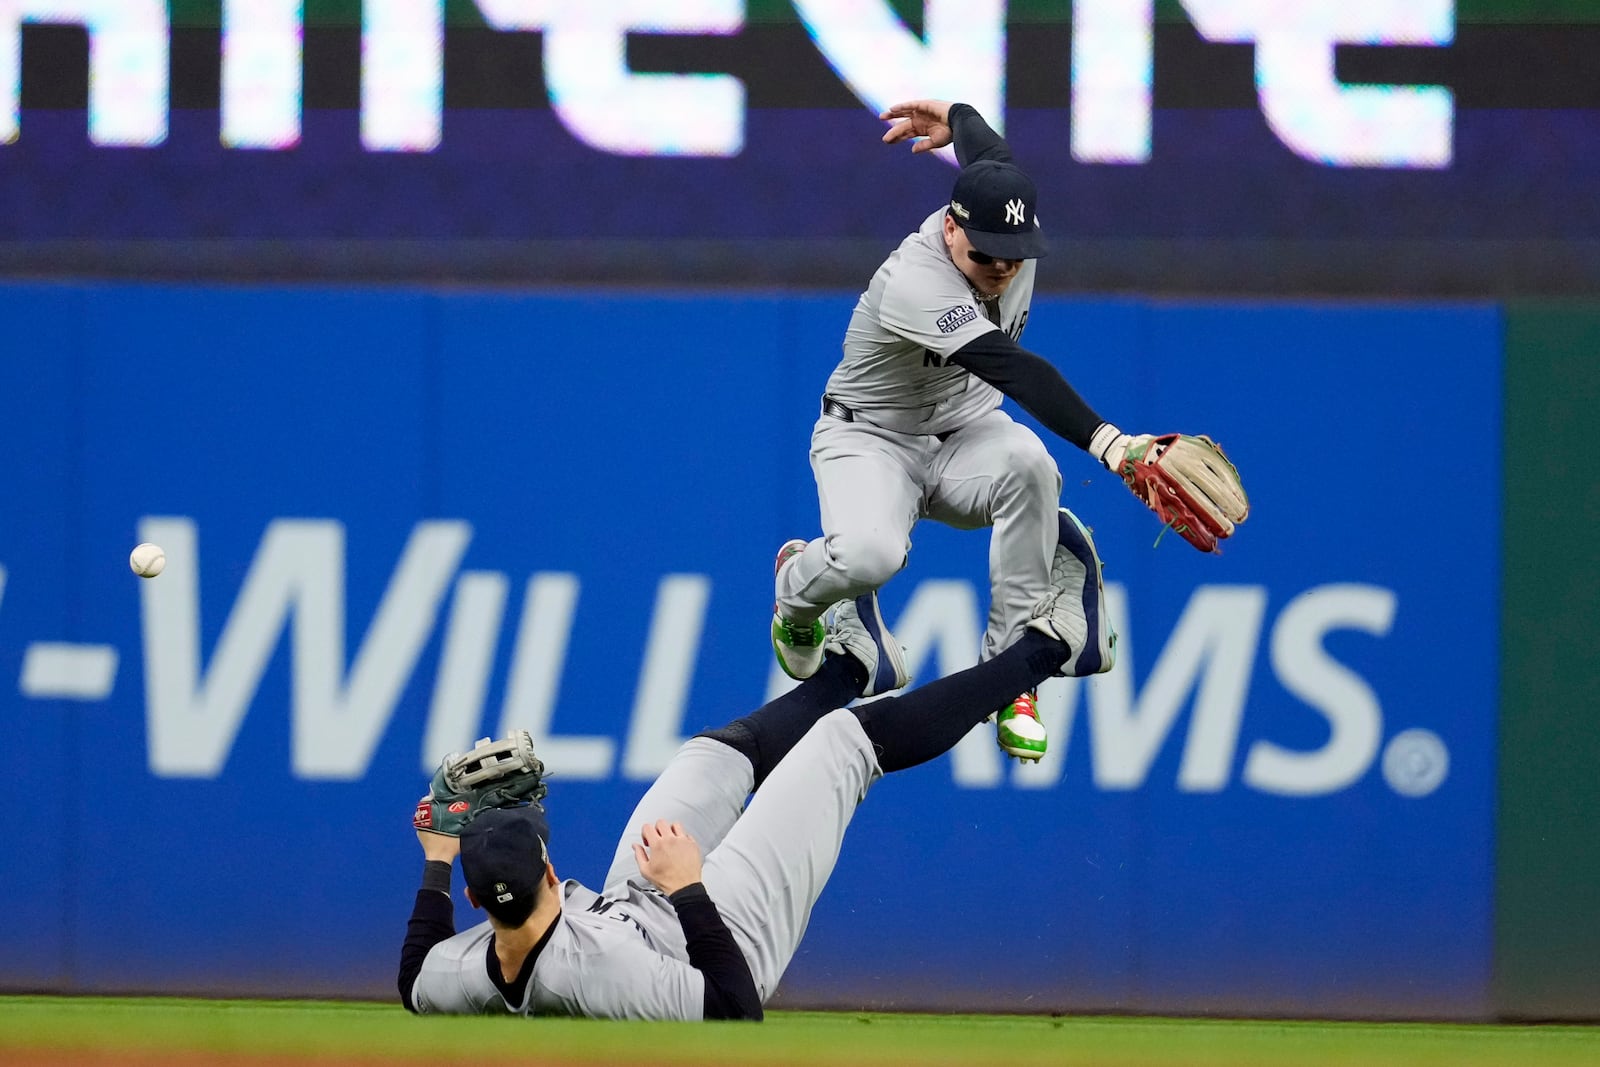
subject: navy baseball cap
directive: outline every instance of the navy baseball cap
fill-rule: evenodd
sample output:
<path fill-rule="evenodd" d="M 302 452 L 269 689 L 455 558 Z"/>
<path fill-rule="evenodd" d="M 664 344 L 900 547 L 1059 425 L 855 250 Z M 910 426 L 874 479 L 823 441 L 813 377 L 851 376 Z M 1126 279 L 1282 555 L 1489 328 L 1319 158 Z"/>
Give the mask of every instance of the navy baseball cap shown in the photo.
<path fill-rule="evenodd" d="M 503 913 L 530 908 L 545 874 L 547 859 L 548 823 L 541 809 L 532 804 L 505 808 L 492 808 L 479 812 L 462 830 L 460 858 L 465 883 L 485 910 L 498 917 Z"/>
<path fill-rule="evenodd" d="M 991 160 L 981 160 L 968 165 L 959 172 L 952 192 L 949 212 L 977 251 L 998 259 L 1015 260 L 1039 258 L 1047 253 L 1048 247 L 1041 233 L 1036 215 L 1037 191 L 1031 179 L 1015 165 Z"/>

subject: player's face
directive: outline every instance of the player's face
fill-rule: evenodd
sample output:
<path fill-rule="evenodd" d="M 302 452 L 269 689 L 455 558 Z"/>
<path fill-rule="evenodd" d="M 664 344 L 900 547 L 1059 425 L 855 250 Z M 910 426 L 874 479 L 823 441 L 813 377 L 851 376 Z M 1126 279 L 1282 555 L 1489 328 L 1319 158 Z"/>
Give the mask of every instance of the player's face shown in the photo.
<path fill-rule="evenodd" d="M 952 260 L 973 287 L 982 297 L 997 297 L 1003 294 L 1020 271 L 1022 260 L 993 259 L 976 250 L 961 227 L 948 214 L 945 219 L 944 235 Z"/>

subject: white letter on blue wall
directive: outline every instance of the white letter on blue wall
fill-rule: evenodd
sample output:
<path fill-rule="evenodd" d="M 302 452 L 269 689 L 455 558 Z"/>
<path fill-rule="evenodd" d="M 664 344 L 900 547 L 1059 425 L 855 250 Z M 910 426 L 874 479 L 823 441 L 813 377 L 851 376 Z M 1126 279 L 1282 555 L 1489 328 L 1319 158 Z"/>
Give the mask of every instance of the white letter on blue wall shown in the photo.
<path fill-rule="evenodd" d="M 1377 753 L 1382 730 L 1382 712 L 1378 698 L 1364 678 L 1328 655 L 1321 642 L 1330 632 L 1352 628 L 1376 637 L 1386 636 L 1392 625 L 1397 603 L 1394 591 L 1382 587 L 1356 584 L 1331 584 L 1308 590 L 1291 601 L 1280 615 L 1272 632 L 1271 661 L 1282 685 L 1328 720 L 1329 737 L 1319 749 L 1307 752 L 1290 750 L 1268 741 L 1258 741 L 1250 748 L 1242 779 L 1254 788 L 1279 795 L 1302 796 L 1331 793 L 1349 786 L 1367 772 Z"/>
<path fill-rule="evenodd" d="M 1257 88 L 1261 108 L 1274 134 L 1294 152 L 1315 162 L 1338 167 L 1445 167 L 1452 156 L 1453 97 L 1441 86 L 1345 85 L 1336 80 L 1335 45 L 1446 45 L 1454 38 L 1454 0 L 1181 0 L 1200 34 L 1209 41 L 1254 44 Z M 1074 158 L 1088 162 L 1145 162 L 1150 159 L 1153 61 L 1153 6 L 1150 0 L 1078 0 L 1073 4 L 1071 145 Z"/>
<path fill-rule="evenodd" d="M 1149 160 L 1151 152 L 1153 49 L 1153 0 L 1076 0 L 1072 8 L 1071 145 L 1073 158 L 1084 162 L 1141 163 Z"/>
<path fill-rule="evenodd" d="M 745 91 L 741 81 L 727 74 L 635 74 L 626 65 L 626 40 L 629 33 L 729 35 L 743 27 L 743 0 L 475 0 L 490 25 L 503 30 L 542 31 L 544 72 L 553 109 L 573 135 L 588 145 L 611 153 L 631 155 L 733 156 L 742 151 Z"/>
<path fill-rule="evenodd" d="M 222 12 L 221 138 L 224 145 L 241 148 L 287 149 L 298 143 L 301 132 L 303 70 L 302 53 L 303 14 L 300 0 L 225 0 Z"/>
<path fill-rule="evenodd" d="M 441 142 L 443 89 L 444 0 L 386 0 L 382 3 L 363 3 L 361 115 L 361 137 L 364 148 L 383 151 L 433 151 Z"/>
<path fill-rule="evenodd" d="M 925 0 L 923 36 L 919 39 L 884 0 L 794 0 L 794 5 L 823 56 L 855 94 L 876 112 L 904 100 L 929 97 L 965 102 L 977 109 L 995 130 L 1004 132 L 1005 46 L 1005 4 L 1000 0 Z"/>
<path fill-rule="evenodd" d="M 1336 44 L 1401 45 L 1445 45 L 1454 38 L 1454 0 L 1304 0 L 1289 5 L 1280 0 L 1182 0 L 1198 28 L 1209 41 L 1255 41 L 1257 85 L 1261 108 L 1275 135 L 1297 154 L 1319 163 L 1340 166 L 1433 168 L 1449 166 L 1452 152 L 1453 96 L 1441 86 L 1344 85 L 1335 78 L 1334 61 Z"/>
<path fill-rule="evenodd" d="M 0 93 L 5 94 L 5 106 L 0 109 L 0 144 L 15 141 L 19 135 L 21 26 L 25 22 L 83 24 L 89 36 L 88 109 L 88 134 L 94 144 L 145 147 L 159 144 L 166 140 L 169 97 L 169 27 L 166 4 L 158 0 L 0 0 Z"/>
<path fill-rule="evenodd" d="M 422 649 L 434 629 L 439 610 L 472 533 L 463 522 L 424 522 L 416 526 L 347 675 L 344 661 L 346 621 L 344 527 L 335 521 L 277 520 L 268 526 L 206 668 L 201 667 L 198 538 L 192 519 L 148 517 L 140 522 L 140 538 L 163 544 L 170 557 L 161 582 L 140 583 L 150 766 L 157 776 L 210 778 L 219 775 L 286 625 L 290 628 L 292 760 L 295 774 L 306 779 L 354 780 L 362 777 Z"/>

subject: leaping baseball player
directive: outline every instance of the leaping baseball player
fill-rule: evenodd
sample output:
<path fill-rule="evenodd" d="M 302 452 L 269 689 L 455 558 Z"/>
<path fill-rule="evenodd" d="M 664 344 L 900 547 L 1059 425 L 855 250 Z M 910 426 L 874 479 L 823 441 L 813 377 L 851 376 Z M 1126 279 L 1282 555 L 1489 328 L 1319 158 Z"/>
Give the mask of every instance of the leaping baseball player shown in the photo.
<path fill-rule="evenodd" d="M 445 759 L 413 819 L 425 856 L 424 872 L 400 957 L 399 992 L 413 1013 L 557 1015 L 656 1020 L 760 1019 L 803 935 L 857 806 L 878 776 L 918 765 L 947 751 L 1000 703 L 1054 675 L 1083 676 L 1112 669 L 1115 635 L 1105 613 L 1100 561 L 1088 531 L 1062 508 L 1043 595 L 1030 609 L 1028 625 L 1004 653 L 904 695 L 846 708 L 855 698 L 898 690 L 908 681 L 902 650 L 882 622 L 873 591 L 836 605 L 827 613 L 819 665 L 800 686 L 749 714 L 687 741 L 636 806 L 599 892 L 559 878 L 549 857 L 543 771 L 526 733 Z M 459 855 L 469 901 L 487 912 L 488 920 L 457 934 L 451 904 L 452 862 Z"/>
<path fill-rule="evenodd" d="M 1249 512 L 1236 470 L 1209 438 L 1176 434 L 1132 437 L 1096 413 L 1050 362 L 1018 344 L 1028 317 L 1038 259 L 1048 251 L 1038 218 L 1036 186 L 1013 161 L 1009 148 L 971 105 L 916 99 L 890 107 L 880 117 L 893 123 L 882 138 L 888 145 L 910 141 L 918 154 L 953 143 L 960 167 L 951 195 L 879 267 L 855 307 L 844 337 L 842 359 L 827 380 L 809 454 L 818 492 L 822 536 L 785 542 L 777 554 L 772 642 L 780 666 L 791 678 L 808 679 L 821 665 L 826 634 L 820 617 L 829 605 L 879 588 L 907 564 L 912 527 L 925 516 L 961 529 L 992 528 L 989 557 L 991 600 L 981 659 L 990 660 L 1019 639 L 1048 584 L 1062 481 L 1055 463 L 1038 436 L 1000 410 L 1007 395 L 1038 421 L 1118 474 L 1173 529 L 1200 549 L 1211 551 Z M 986 710 L 995 715 L 998 745 L 1012 757 L 1037 762 L 1049 743 L 1030 685 Z"/>

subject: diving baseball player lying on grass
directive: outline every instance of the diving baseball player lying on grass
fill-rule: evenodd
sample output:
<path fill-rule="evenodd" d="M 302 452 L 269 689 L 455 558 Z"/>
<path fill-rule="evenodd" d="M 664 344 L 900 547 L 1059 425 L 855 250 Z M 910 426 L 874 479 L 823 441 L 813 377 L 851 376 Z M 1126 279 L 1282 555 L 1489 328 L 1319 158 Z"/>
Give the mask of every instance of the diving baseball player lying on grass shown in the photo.
<path fill-rule="evenodd" d="M 425 856 L 424 874 L 401 954 L 398 990 L 406 1007 L 416 1013 L 511 1013 L 664 1020 L 758 1019 L 801 941 L 814 905 L 834 867 L 844 832 L 870 784 L 882 774 L 912 767 L 944 753 L 991 713 L 1050 676 L 1084 676 L 1112 669 L 1116 637 L 1105 612 L 1100 562 L 1087 529 L 1063 508 L 1049 586 L 1024 636 L 999 656 L 906 694 L 847 709 L 854 699 L 900 689 L 908 680 L 902 652 L 879 615 L 875 592 L 837 604 L 828 615 L 827 653 L 819 670 L 793 690 L 744 717 L 688 740 L 637 805 L 598 894 L 573 880 L 560 881 L 546 851 L 543 773 L 525 733 L 445 760 L 413 817 Z M 457 935 L 450 896 L 451 861 L 459 854 L 469 899 L 489 920 Z"/>

